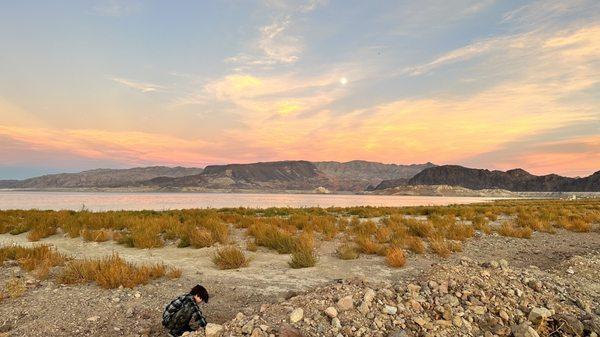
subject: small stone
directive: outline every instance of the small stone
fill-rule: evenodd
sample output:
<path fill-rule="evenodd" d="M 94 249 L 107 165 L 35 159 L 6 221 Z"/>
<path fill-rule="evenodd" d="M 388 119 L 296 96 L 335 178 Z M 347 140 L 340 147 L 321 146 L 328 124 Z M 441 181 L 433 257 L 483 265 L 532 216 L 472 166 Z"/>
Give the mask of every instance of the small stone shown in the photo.
<path fill-rule="evenodd" d="M 208 337 L 219 337 L 222 335 L 223 331 L 223 326 L 218 324 L 208 323 L 205 328 L 205 336 Z"/>
<path fill-rule="evenodd" d="M 552 315 L 551 311 L 545 308 L 541 307 L 536 307 L 531 310 L 529 314 L 528 319 L 530 321 L 534 324 L 537 324 L 544 320 L 548 318 Z"/>
<path fill-rule="evenodd" d="M 338 314 L 337 310 L 333 307 L 327 307 L 324 312 L 328 317 L 333 318 L 337 316 Z"/>
<path fill-rule="evenodd" d="M 304 313 L 304 312 L 302 308 L 295 308 L 291 313 L 289 317 L 291 323 L 296 323 L 303 319 Z"/>
<path fill-rule="evenodd" d="M 86 321 L 95 322 L 101 317 L 97 316 L 92 316 L 86 319 L 88 320 Z"/>
<path fill-rule="evenodd" d="M 368 288 L 365 292 L 364 296 L 363 297 L 363 302 L 371 303 L 370 302 L 375 298 L 375 294 L 376 295 L 374 290 L 370 288 Z"/>
<path fill-rule="evenodd" d="M 514 337 L 539 337 L 539 335 L 536 331 L 535 329 L 525 323 L 521 324 L 513 327 L 512 330 Z"/>
<path fill-rule="evenodd" d="M 245 334 L 251 334 L 254 329 L 254 322 L 255 321 L 251 320 L 247 322 L 247 323 L 242 326 L 241 331 Z"/>
<path fill-rule="evenodd" d="M 339 318 L 335 317 L 333 318 L 331 323 L 333 328 L 338 329 L 340 329 L 342 326 L 340 321 Z"/>
<path fill-rule="evenodd" d="M 423 326 L 427 323 L 426 320 L 421 317 L 417 316 L 418 317 L 414 317 L 413 320 L 415 323 L 422 327 Z"/>
<path fill-rule="evenodd" d="M 458 316 L 455 316 L 452 320 L 453 324 L 457 327 L 461 327 L 463 324 L 462 318 Z"/>
<path fill-rule="evenodd" d="M 259 328 L 255 328 L 250 335 L 250 337 L 264 337 L 265 335 L 263 331 Z"/>
<path fill-rule="evenodd" d="M 470 307 L 471 311 L 478 315 L 482 315 L 486 312 L 486 308 L 482 306 L 474 306 Z"/>
<path fill-rule="evenodd" d="M 570 267 L 565 271 L 569 274 L 574 274 L 575 272 L 573 268 L 571 267 Z"/>
<path fill-rule="evenodd" d="M 508 321 L 509 320 L 509 316 L 507 312 L 504 310 L 500 310 L 499 312 L 499 316 L 505 321 Z"/>
<path fill-rule="evenodd" d="M 393 306 L 386 305 L 383 309 L 382 312 L 389 315 L 395 315 L 397 312 L 397 307 Z"/>
<path fill-rule="evenodd" d="M 353 299 L 351 295 L 341 298 L 337 303 L 337 306 L 339 310 L 340 311 L 344 311 L 349 310 L 353 308 Z"/>

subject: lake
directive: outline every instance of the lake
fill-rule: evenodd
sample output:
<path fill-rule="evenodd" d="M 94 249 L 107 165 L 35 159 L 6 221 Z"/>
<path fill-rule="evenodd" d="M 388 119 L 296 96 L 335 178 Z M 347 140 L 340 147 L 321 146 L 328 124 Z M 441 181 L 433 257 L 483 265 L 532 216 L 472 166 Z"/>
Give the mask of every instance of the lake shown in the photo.
<path fill-rule="evenodd" d="M 312 194 L 224 193 L 146 193 L 84 192 L 9 191 L 0 191 L 0 209 L 19 209 L 80 210 L 84 205 L 86 209 L 94 211 L 119 210 L 159 210 L 197 208 L 245 207 L 256 208 L 279 207 L 324 207 L 379 206 L 408 206 L 462 204 L 490 201 L 495 198 L 471 197 L 403 196 Z"/>

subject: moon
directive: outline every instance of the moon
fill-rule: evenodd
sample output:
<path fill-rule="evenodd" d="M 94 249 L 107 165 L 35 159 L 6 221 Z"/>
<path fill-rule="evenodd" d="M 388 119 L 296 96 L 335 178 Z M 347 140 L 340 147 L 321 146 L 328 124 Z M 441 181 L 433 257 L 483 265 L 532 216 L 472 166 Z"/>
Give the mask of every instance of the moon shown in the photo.
<path fill-rule="evenodd" d="M 345 85 L 348 83 L 348 79 L 345 77 L 343 77 L 339 79 L 340 84 Z"/>

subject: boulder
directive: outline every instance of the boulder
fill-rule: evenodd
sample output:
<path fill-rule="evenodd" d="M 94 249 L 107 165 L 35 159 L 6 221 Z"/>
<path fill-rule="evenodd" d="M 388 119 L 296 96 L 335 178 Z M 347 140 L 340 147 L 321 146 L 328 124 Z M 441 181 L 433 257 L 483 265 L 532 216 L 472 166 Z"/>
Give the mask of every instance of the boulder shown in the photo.
<path fill-rule="evenodd" d="M 223 331 L 223 326 L 218 324 L 208 323 L 205 328 L 205 336 L 208 337 L 219 337 L 222 335 Z"/>

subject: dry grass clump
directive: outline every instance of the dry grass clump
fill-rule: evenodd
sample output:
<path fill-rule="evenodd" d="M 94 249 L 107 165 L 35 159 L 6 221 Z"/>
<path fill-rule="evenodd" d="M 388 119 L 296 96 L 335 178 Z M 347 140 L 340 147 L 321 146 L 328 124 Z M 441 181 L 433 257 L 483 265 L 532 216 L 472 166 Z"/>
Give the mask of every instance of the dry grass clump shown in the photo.
<path fill-rule="evenodd" d="M 213 263 L 220 269 L 236 269 L 244 267 L 247 267 L 250 261 L 239 248 L 233 245 L 229 245 L 217 249 L 212 259 Z"/>
<path fill-rule="evenodd" d="M 531 238 L 532 233 L 532 229 L 528 227 L 517 227 L 513 222 L 509 221 L 504 221 L 501 225 L 497 230 L 498 233 L 503 236 L 519 238 L 527 238 L 527 239 Z"/>
<path fill-rule="evenodd" d="M 387 264 L 392 267 L 397 268 L 404 266 L 406 262 L 406 257 L 403 250 L 401 248 L 397 247 L 390 247 L 387 251 L 385 258 Z"/>
<path fill-rule="evenodd" d="M 32 272 L 39 278 L 45 278 L 48 274 L 51 267 L 63 265 L 68 258 L 62 254 L 57 252 L 54 248 L 46 245 L 40 245 L 29 248 L 29 247 L 16 246 L 4 247 L 0 247 L 0 265 L 7 260 L 14 260 L 18 262 L 21 267 L 27 271 Z"/>
<path fill-rule="evenodd" d="M 255 241 L 251 239 L 248 239 L 246 242 L 246 248 L 248 251 L 255 252 L 257 251 L 258 247 Z"/>
<path fill-rule="evenodd" d="M 254 237 L 257 245 L 269 248 L 275 250 L 281 254 L 286 254 L 291 253 L 294 248 L 295 243 L 295 239 L 293 235 L 281 229 L 274 225 L 265 223 L 256 223 L 248 229 L 248 234 Z"/>
<path fill-rule="evenodd" d="M 165 276 L 168 272 L 171 277 L 176 277 L 181 275 L 180 271 L 168 268 L 162 264 L 143 265 L 139 266 L 135 265 L 124 260 L 116 254 L 112 255 L 98 260 L 74 260 L 67 263 L 63 271 L 58 277 L 59 281 L 64 284 L 73 284 L 93 282 L 97 283 L 100 287 L 108 289 L 117 288 L 120 286 L 131 288 L 141 284 L 146 284 L 151 280 Z"/>
<path fill-rule="evenodd" d="M 385 254 L 385 245 L 375 242 L 370 236 L 364 235 L 356 237 L 355 241 L 359 248 L 361 252 L 365 254 L 376 255 Z"/>
<path fill-rule="evenodd" d="M 111 239 L 112 235 L 112 231 L 103 229 L 99 230 L 93 230 L 85 229 L 80 232 L 81 237 L 86 241 L 101 242 L 105 242 Z"/>
<path fill-rule="evenodd" d="M 56 234 L 56 227 L 54 226 L 39 226 L 34 228 L 27 233 L 27 239 L 30 241 L 39 241 L 40 239 L 48 237 L 52 235 Z"/>
<path fill-rule="evenodd" d="M 14 299 L 22 296 L 26 291 L 26 286 L 23 280 L 19 278 L 13 277 L 12 277 L 5 283 L 4 288 L 4 292 L 9 298 Z"/>
<path fill-rule="evenodd" d="M 591 223 L 586 222 L 585 220 L 579 217 L 570 216 L 568 217 L 561 217 L 558 221 L 558 225 L 567 230 L 577 232 L 589 232 L 592 227 Z"/>
<path fill-rule="evenodd" d="M 349 243 L 344 243 L 337 247 L 336 252 L 337 255 L 340 259 L 345 260 L 349 260 L 356 259 L 360 256 L 358 248 L 354 245 Z"/>
<path fill-rule="evenodd" d="M 429 238 L 429 247 L 434 253 L 443 258 L 445 258 L 449 257 L 452 253 L 452 247 L 450 242 L 441 236 L 437 235 Z"/>
<path fill-rule="evenodd" d="M 404 247 L 417 254 L 423 254 L 425 251 L 425 246 L 422 239 L 418 237 L 412 236 L 408 236 L 404 241 Z"/>
<path fill-rule="evenodd" d="M 211 231 L 205 228 L 193 228 L 188 231 L 187 236 L 182 237 L 181 241 L 179 245 L 180 247 L 184 247 L 184 243 L 185 243 L 187 239 L 187 245 L 196 248 L 203 248 L 212 246 L 216 241 Z"/>
<path fill-rule="evenodd" d="M 309 233 L 304 233 L 296 242 L 293 249 L 291 253 L 291 259 L 288 263 L 290 267 L 295 269 L 311 267 L 315 266 L 318 259 L 318 257 L 314 248 L 314 238 Z"/>

